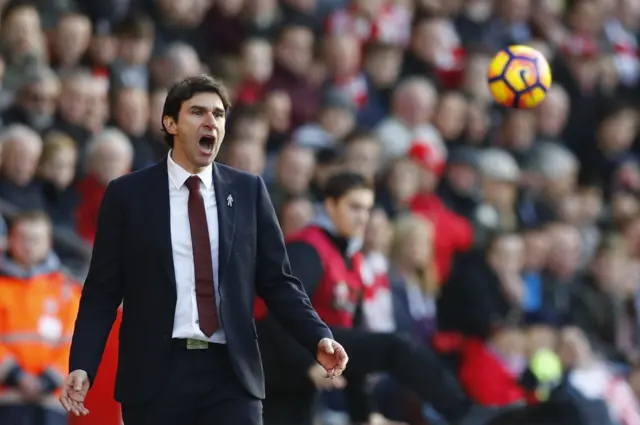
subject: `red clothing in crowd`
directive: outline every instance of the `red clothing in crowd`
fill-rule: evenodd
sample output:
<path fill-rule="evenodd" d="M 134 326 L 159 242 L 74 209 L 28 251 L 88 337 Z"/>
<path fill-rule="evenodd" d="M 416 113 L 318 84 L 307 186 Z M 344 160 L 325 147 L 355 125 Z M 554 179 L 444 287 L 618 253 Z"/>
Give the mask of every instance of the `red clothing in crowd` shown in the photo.
<path fill-rule="evenodd" d="M 287 242 L 302 242 L 314 247 L 320 258 L 324 272 L 322 278 L 312 293 L 308 294 L 316 311 L 320 317 L 327 325 L 345 328 L 352 328 L 357 303 L 363 290 L 363 284 L 361 275 L 362 255 L 357 252 L 352 258 L 352 270 L 348 269 L 340 251 L 322 229 L 316 226 L 309 226 L 287 238 Z M 266 316 L 267 310 L 265 303 L 257 297 L 254 308 L 254 316 L 258 321 Z"/>
<path fill-rule="evenodd" d="M 435 230 L 434 240 L 435 256 L 435 263 L 438 273 L 439 281 L 445 283 L 450 273 L 455 254 L 459 252 L 464 252 L 471 248 L 473 241 L 473 230 L 471 224 L 463 217 L 449 210 L 439 198 L 433 194 L 418 194 L 410 203 L 410 208 L 414 213 L 425 216 L 431 221 Z"/>
<path fill-rule="evenodd" d="M 76 212 L 76 226 L 78 234 L 89 243 L 93 243 L 96 231 L 98 215 L 101 203 L 106 187 L 99 182 L 96 178 L 89 174 L 78 181 L 77 190 L 81 200 Z"/>
<path fill-rule="evenodd" d="M 122 421 L 120 404 L 115 401 L 114 394 L 116 375 L 118 360 L 118 336 L 121 319 L 121 311 L 119 308 L 117 317 L 108 340 L 102 360 L 93 384 L 86 398 L 85 405 L 90 412 L 88 416 L 77 417 L 73 415 L 70 415 L 69 425 L 121 425 Z"/>
<path fill-rule="evenodd" d="M 239 105 L 254 105 L 260 102 L 263 96 L 264 92 L 264 88 L 265 84 L 253 81 L 247 80 L 241 83 L 238 89 L 236 103 Z"/>
<path fill-rule="evenodd" d="M 387 2 L 382 8 L 377 16 L 372 21 L 358 13 L 357 5 L 353 5 L 333 12 L 327 19 L 325 28 L 327 35 L 353 34 L 359 38 L 363 43 L 374 42 L 379 42 L 397 45 L 402 47 L 407 45 L 409 41 L 411 33 L 411 14 L 404 8 L 396 5 L 392 2 Z"/>
<path fill-rule="evenodd" d="M 519 402 L 525 401 L 529 398 L 527 392 L 519 385 L 517 380 L 503 364 L 496 354 L 480 341 L 473 339 L 466 342 L 461 353 L 461 365 L 459 377 L 463 388 L 472 400 L 482 405 L 489 406 L 504 406 Z"/>

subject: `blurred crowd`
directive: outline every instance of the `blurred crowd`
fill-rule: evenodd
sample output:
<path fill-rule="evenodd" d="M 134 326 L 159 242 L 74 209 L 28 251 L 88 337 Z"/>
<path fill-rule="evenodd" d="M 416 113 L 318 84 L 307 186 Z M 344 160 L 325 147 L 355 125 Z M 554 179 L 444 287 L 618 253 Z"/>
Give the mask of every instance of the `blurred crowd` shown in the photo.
<path fill-rule="evenodd" d="M 114 178 L 150 165 L 167 155 L 161 124 L 162 107 L 169 85 L 178 79 L 207 72 L 221 79 L 232 92 L 233 104 L 219 161 L 265 178 L 285 236 L 302 228 L 314 215 L 324 181 L 337 170 L 357 171 L 376 184 L 376 203 L 363 244 L 365 284 L 405 289 L 363 304 L 363 327 L 391 333 L 402 320 L 423 324 L 415 336 L 447 358 L 469 396 L 482 405 L 504 405 L 531 398 L 525 377 L 559 369 L 550 380 L 569 387 L 577 399 L 600 400 L 613 424 L 640 425 L 640 193 L 640 0 L 108 0 L 94 1 L 52 0 L 0 1 L 0 214 L 0 273 L 0 407 L 21 400 L 36 400 L 56 411 L 55 393 L 66 371 L 66 355 L 80 287 L 94 235 L 98 210 L 106 185 Z M 534 110 L 502 110 L 492 102 L 486 80 L 488 64 L 498 50 L 512 44 L 528 44 L 540 50 L 552 65 L 554 82 L 543 103 Z M 339 420 L 338 407 L 321 409 L 324 421 Z M 550 396 L 537 385 L 534 392 L 538 400 Z M 390 300 L 407 308 L 389 313 Z"/>

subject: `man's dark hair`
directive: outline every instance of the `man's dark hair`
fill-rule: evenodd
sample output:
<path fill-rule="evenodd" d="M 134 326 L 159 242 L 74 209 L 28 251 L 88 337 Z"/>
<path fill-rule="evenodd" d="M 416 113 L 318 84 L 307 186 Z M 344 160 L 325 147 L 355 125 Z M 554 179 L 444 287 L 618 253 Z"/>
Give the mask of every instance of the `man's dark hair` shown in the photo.
<path fill-rule="evenodd" d="M 324 200 L 329 199 L 339 200 L 341 198 L 351 191 L 359 189 L 366 189 L 373 190 L 372 186 L 364 176 L 358 173 L 343 171 L 345 172 L 339 172 L 331 176 L 327 181 L 325 185 L 323 197 Z"/>
<path fill-rule="evenodd" d="M 116 26 L 114 33 L 121 38 L 138 40 L 145 39 L 151 39 L 155 37 L 155 25 L 152 19 L 145 15 L 133 15 L 129 16 Z"/>
<path fill-rule="evenodd" d="M 244 126 L 248 122 L 259 122 L 268 120 L 264 108 L 260 105 L 251 105 L 249 106 L 244 106 L 241 108 L 234 108 L 233 114 L 228 117 L 227 124 L 228 133 L 235 135 L 244 130 Z"/>
<path fill-rule="evenodd" d="M 348 134 L 344 139 L 343 144 L 342 142 L 343 147 L 347 147 L 360 141 L 366 141 L 375 142 L 381 144 L 376 134 L 370 131 L 358 129 L 355 130 Z"/>
<path fill-rule="evenodd" d="M 182 104 L 196 95 L 200 93 L 215 93 L 220 97 L 226 114 L 228 114 L 231 104 L 227 91 L 222 82 L 208 75 L 198 75 L 200 76 L 188 77 L 178 82 L 171 87 L 168 93 L 163 107 L 162 120 L 165 116 L 169 116 L 177 122 Z M 165 133 L 164 140 L 172 149 L 174 144 L 174 139 L 173 135 L 169 134 L 163 122 L 161 130 Z"/>

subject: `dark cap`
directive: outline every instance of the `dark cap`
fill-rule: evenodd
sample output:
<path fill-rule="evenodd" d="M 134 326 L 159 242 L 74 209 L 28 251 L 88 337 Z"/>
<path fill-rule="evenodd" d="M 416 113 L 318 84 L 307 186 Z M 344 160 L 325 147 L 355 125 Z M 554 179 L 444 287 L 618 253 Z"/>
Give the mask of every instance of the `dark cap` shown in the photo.
<path fill-rule="evenodd" d="M 462 146 L 457 148 L 452 151 L 448 161 L 450 165 L 467 165 L 475 168 L 479 168 L 479 159 L 477 150 L 474 148 L 466 146 Z"/>
<path fill-rule="evenodd" d="M 350 112 L 351 113 L 355 113 L 355 106 L 352 100 L 343 92 L 339 90 L 334 89 L 330 89 L 324 96 L 322 105 L 323 109 L 327 109 L 331 108 L 342 109 Z"/>

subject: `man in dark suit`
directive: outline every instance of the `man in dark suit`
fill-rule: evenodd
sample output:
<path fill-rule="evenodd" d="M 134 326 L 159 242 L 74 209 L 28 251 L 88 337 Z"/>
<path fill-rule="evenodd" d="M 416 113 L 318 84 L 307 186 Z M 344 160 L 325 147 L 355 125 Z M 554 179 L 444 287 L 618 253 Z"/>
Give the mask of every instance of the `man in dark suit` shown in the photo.
<path fill-rule="evenodd" d="M 171 88 L 165 101 L 162 123 L 171 151 L 166 159 L 158 164 L 115 180 L 109 184 L 102 202 L 90 268 L 84 287 L 71 348 L 70 373 L 63 387 L 60 403 L 75 416 L 89 414 L 83 403 L 96 372 L 119 305 L 123 302 L 123 317 L 120 332 L 119 360 L 115 396 L 122 405 L 125 425 L 254 425 L 263 423 L 261 399 L 265 398 L 264 380 L 253 314 L 254 296 L 259 295 L 267 303 L 270 311 L 295 338 L 315 356 L 331 378 L 341 374 L 347 363 L 347 355 L 315 312 L 299 281 L 291 273 L 282 235 L 264 183 L 260 178 L 213 162 L 224 138 L 226 120 L 230 104 L 224 87 L 210 76 L 200 76 L 183 80 Z"/>

